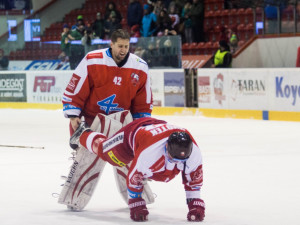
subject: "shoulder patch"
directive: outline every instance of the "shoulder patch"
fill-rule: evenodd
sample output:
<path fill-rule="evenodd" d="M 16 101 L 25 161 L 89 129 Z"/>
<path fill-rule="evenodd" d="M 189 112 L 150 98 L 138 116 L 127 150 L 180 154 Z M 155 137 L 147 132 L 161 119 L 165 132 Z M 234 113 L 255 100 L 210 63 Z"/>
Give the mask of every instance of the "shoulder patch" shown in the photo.
<path fill-rule="evenodd" d="M 97 52 L 99 53 L 91 53 L 87 55 L 87 59 L 90 60 L 88 59 L 102 58 L 103 58 L 103 53 L 101 52 Z"/>

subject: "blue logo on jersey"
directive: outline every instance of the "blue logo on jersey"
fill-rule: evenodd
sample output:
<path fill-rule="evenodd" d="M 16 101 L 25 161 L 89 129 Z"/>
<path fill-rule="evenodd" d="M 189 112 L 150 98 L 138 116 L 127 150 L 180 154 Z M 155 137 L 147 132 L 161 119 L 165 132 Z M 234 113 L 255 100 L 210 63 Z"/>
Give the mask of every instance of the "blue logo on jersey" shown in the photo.
<path fill-rule="evenodd" d="M 124 109 L 122 108 L 118 108 L 116 107 L 120 104 L 116 103 L 113 103 L 114 100 L 116 96 L 115 94 L 111 96 L 110 96 L 107 98 L 101 101 L 99 101 L 98 100 L 97 105 L 99 105 L 101 110 L 105 111 L 105 112 L 107 115 L 110 114 L 111 111 L 124 111 Z"/>

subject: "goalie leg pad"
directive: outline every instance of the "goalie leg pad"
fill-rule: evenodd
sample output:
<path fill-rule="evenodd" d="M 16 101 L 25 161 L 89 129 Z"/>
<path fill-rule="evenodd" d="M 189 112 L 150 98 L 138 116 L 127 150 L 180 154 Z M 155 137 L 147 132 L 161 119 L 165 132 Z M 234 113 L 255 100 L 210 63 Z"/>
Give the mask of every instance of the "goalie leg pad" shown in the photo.
<path fill-rule="evenodd" d="M 58 203 L 67 205 L 71 209 L 80 211 L 87 205 L 95 189 L 99 179 L 103 171 L 106 162 L 101 159 L 95 154 L 91 153 L 82 146 L 78 148 L 77 153 L 67 179 L 61 192 L 59 196 Z M 122 127 L 121 123 L 104 115 L 98 114 L 95 118 L 90 129 L 94 131 L 100 132 L 109 137 L 111 136 Z"/>

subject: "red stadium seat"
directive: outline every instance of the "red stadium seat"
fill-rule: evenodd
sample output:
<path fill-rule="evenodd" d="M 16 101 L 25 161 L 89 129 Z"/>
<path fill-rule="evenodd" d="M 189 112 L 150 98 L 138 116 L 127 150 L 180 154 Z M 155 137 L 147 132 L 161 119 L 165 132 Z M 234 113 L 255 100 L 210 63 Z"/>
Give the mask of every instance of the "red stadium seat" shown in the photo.
<path fill-rule="evenodd" d="M 230 9 L 229 12 L 229 25 L 232 25 L 237 23 L 237 9 Z"/>
<path fill-rule="evenodd" d="M 254 22 L 254 13 L 252 8 L 247 8 L 244 13 L 245 15 L 245 20 L 244 22 L 245 24 L 249 24 Z"/>
<path fill-rule="evenodd" d="M 237 21 L 236 19 L 237 24 L 241 24 L 245 23 L 245 9 L 241 8 L 237 10 Z"/>
<path fill-rule="evenodd" d="M 254 34 L 255 29 L 254 31 L 254 26 L 251 22 L 250 24 L 246 25 L 245 30 L 245 40 L 249 40 Z"/>
<path fill-rule="evenodd" d="M 182 55 L 188 55 L 189 53 L 189 43 L 184 43 L 182 46 Z"/>
<path fill-rule="evenodd" d="M 205 42 L 199 42 L 196 47 L 197 51 L 197 54 L 200 55 L 206 54 L 205 53 Z"/>
<path fill-rule="evenodd" d="M 221 25 L 228 25 L 229 23 L 229 10 L 227 9 L 223 10 L 221 12 Z"/>
<path fill-rule="evenodd" d="M 237 27 L 237 32 L 239 40 L 245 40 L 246 38 L 246 34 L 245 25 L 243 24 L 239 24 Z"/>

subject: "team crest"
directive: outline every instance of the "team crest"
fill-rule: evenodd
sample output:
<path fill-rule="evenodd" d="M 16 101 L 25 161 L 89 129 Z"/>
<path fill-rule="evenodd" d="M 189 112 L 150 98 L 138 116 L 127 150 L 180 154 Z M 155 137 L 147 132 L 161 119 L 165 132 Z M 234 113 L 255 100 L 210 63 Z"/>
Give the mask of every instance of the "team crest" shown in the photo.
<path fill-rule="evenodd" d="M 138 74 L 132 73 L 131 76 L 131 82 L 135 87 L 139 82 L 139 75 Z"/>

